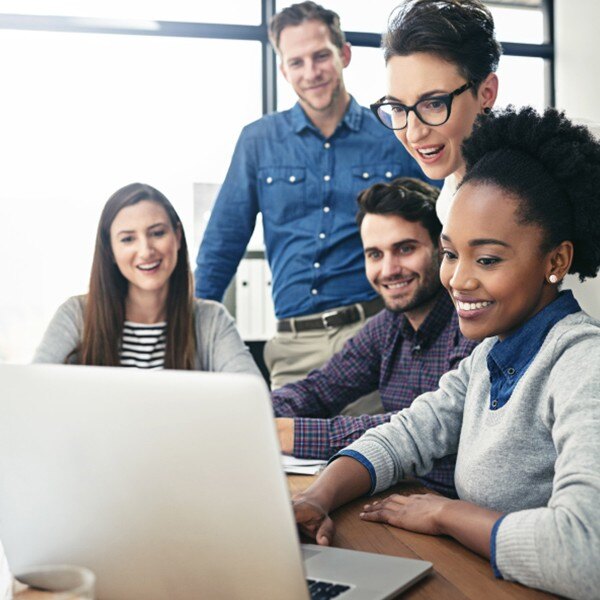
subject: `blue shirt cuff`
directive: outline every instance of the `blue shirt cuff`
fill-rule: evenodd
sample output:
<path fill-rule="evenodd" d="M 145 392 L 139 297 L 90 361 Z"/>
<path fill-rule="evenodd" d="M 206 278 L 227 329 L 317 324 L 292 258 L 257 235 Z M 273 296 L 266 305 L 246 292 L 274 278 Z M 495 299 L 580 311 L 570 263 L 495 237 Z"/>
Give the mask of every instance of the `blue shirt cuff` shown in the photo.
<path fill-rule="evenodd" d="M 503 520 L 507 515 L 502 515 L 495 523 L 492 529 L 490 541 L 490 561 L 494 574 L 496 578 L 503 579 L 503 577 L 497 565 L 496 560 L 496 538 L 498 529 L 500 525 Z"/>
<path fill-rule="evenodd" d="M 369 491 L 369 495 L 373 494 L 375 490 L 376 484 L 376 477 L 375 470 L 372 464 L 366 457 L 359 453 L 353 450 L 348 449 L 344 449 L 339 452 L 330 459 L 329 462 L 330 463 L 341 456 L 346 456 L 354 459 L 361 463 L 368 471 L 370 478 L 371 482 L 371 486 Z"/>

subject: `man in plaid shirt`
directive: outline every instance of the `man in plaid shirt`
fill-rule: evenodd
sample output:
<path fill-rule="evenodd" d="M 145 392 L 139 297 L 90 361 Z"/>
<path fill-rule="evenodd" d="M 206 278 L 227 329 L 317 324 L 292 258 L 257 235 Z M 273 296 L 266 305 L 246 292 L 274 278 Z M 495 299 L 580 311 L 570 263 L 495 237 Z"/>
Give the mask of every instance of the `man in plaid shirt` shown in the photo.
<path fill-rule="evenodd" d="M 384 300 L 386 308 L 373 318 L 322 368 L 311 372 L 307 378 L 284 386 L 271 393 L 282 450 L 298 457 L 327 459 L 363 434 L 366 430 L 389 420 L 393 413 L 409 406 L 414 398 L 425 392 L 437 389 L 440 377 L 471 353 L 477 343 L 462 337 L 453 303 L 439 281 L 440 255 L 438 241 L 442 226 L 434 212 L 438 189 L 416 179 L 400 178 L 392 182 L 377 184 L 361 193 L 357 218 L 363 243 L 367 278 Z M 436 462 L 433 470 L 420 480 L 425 484 L 448 495 L 455 495 L 453 479 L 455 456 L 449 456 Z M 378 415 L 348 416 L 338 414 L 343 408 L 358 398 L 379 389 L 385 413 Z"/>

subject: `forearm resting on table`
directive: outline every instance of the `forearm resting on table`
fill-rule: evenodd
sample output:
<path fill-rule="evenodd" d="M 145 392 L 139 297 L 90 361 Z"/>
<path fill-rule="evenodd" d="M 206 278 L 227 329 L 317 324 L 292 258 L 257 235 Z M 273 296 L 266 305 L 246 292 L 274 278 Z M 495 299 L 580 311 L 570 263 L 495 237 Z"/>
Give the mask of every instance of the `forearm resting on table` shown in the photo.
<path fill-rule="evenodd" d="M 444 504 L 438 518 L 440 534 L 451 536 L 465 546 L 484 557 L 490 558 L 490 547 L 491 533 L 495 523 L 504 514 L 491 510 L 464 501 L 456 500 Z"/>
<path fill-rule="evenodd" d="M 293 454 L 294 448 L 294 418 L 277 418 L 275 419 L 281 452 L 289 455 Z"/>
<path fill-rule="evenodd" d="M 350 457 L 342 456 L 328 465 L 315 482 L 308 489 L 294 497 L 294 501 L 305 501 L 318 505 L 327 513 L 352 500 L 368 493 L 371 487 L 370 476 L 367 469 L 359 462 Z"/>

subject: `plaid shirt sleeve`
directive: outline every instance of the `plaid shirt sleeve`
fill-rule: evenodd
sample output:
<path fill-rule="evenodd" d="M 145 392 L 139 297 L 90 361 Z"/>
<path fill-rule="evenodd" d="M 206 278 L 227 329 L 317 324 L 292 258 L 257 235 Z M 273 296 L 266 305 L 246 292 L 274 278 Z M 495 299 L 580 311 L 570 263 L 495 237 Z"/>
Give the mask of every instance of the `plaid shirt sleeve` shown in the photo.
<path fill-rule="evenodd" d="M 330 417 L 339 413 L 342 409 L 353 401 L 377 389 L 379 384 L 381 357 L 381 331 L 386 329 L 383 324 L 386 315 L 379 313 L 364 326 L 354 337 L 347 341 L 341 351 L 337 353 L 320 369 L 313 370 L 305 379 L 286 385 L 272 392 L 272 399 L 275 415 L 279 417 Z"/>
<path fill-rule="evenodd" d="M 326 460 L 343 448 L 360 437 L 368 429 L 388 421 L 395 412 L 390 412 L 385 414 L 356 416 L 337 416 L 330 419 L 294 418 L 294 446 L 293 455 L 299 458 L 314 458 Z"/>
<path fill-rule="evenodd" d="M 382 415 L 353 417 L 347 416 L 337 416 L 328 419 L 310 418 L 295 418 L 294 423 L 294 453 L 297 457 L 328 459 L 357 439 L 369 429 L 388 421 L 395 412 L 411 404 L 415 397 L 424 392 L 437 389 L 439 378 L 444 373 L 457 367 L 461 360 L 470 354 L 477 342 L 465 339 L 460 332 L 456 316 L 452 315 L 449 321 L 444 320 L 443 335 L 437 336 L 434 344 L 422 353 L 411 356 L 402 368 L 396 362 L 391 370 L 391 378 L 387 380 L 382 397 L 388 412 Z M 455 456 L 451 455 L 436 461 L 433 471 L 420 479 L 426 485 L 450 497 L 456 497 L 454 486 L 454 470 Z M 374 336 L 381 340 L 379 344 L 380 348 L 387 347 L 388 356 L 391 347 L 388 340 L 380 334 Z M 391 330 L 390 324 L 386 323 L 387 330 Z M 394 356 L 398 357 L 399 353 L 395 351 Z"/>

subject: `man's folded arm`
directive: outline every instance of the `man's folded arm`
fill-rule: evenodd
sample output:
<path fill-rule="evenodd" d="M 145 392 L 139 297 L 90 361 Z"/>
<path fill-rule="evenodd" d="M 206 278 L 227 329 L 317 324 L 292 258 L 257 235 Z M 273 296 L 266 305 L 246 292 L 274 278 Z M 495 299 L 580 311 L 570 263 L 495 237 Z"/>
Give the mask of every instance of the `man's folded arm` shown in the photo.
<path fill-rule="evenodd" d="M 375 415 L 349 416 L 341 415 L 329 419 L 301 418 L 294 418 L 294 444 L 293 455 L 300 458 L 315 458 L 326 460 L 358 438 L 369 429 L 376 426 L 389 421 L 395 411 L 383 414 Z"/>

